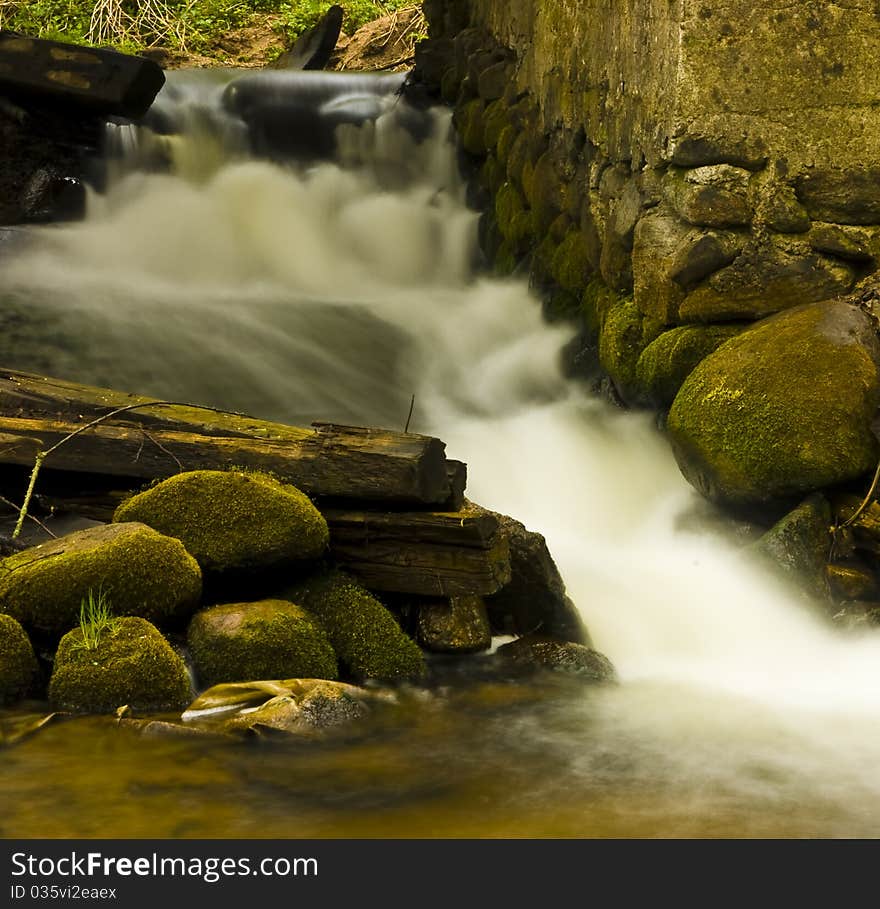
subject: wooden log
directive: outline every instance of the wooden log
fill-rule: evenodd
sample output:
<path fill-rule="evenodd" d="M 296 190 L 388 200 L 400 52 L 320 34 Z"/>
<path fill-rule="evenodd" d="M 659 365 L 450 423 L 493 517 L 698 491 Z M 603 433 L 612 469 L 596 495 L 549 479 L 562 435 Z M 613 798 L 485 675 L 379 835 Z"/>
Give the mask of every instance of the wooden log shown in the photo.
<path fill-rule="evenodd" d="M 36 97 L 67 105 L 73 104 L 99 114 L 138 118 L 147 111 L 165 80 L 164 71 L 154 61 L 109 50 L 22 36 L 12 32 L 0 32 L 0 92 L 15 98 Z"/>
<path fill-rule="evenodd" d="M 33 466 L 36 452 L 46 450 L 98 416 L 131 404 L 148 406 L 114 416 L 67 441 L 46 460 L 46 467 L 82 473 L 152 479 L 163 478 L 184 470 L 244 468 L 267 471 L 315 496 L 400 506 L 441 505 L 449 500 L 452 492 L 442 442 L 436 438 L 407 433 L 322 423 L 309 428 L 291 427 L 239 415 L 190 406 L 149 406 L 152 399 L 6 370 L 0 373 L 0 463 Z"/>
<path fill-rule="evenodd" d="M 499 531 L 499 522 L 494 515 L 470 505 L 457 512 L 413 512 L 381 513 L 327 509 L 323 512 L 330 528 L 330 550 L 335 561 L 358 578 L 370 590 L 444 597 L 493 594 L 510 581 L 509 541 Z"/>

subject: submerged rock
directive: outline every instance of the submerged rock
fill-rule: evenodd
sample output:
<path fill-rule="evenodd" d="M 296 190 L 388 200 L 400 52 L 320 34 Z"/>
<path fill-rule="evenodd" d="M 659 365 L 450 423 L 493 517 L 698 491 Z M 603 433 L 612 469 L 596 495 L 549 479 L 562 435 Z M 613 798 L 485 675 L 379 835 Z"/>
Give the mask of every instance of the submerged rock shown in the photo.
<path fill-rule="evenodd" d="M 871 319 L 857 307 L 843 302 L 828 301 L 797 307 L 761 321 L 705 358 L 688 376 L 673 403 L 667 424 L 676 457 L 684 476 L 709 499 L 738 504 L 756 504 L 801 494 L 860 477 L 877 462 L 878 444 L 870 428 L 880 397 L 880 348 Z"/>
<path fill-rule="evenodd" d="M 78 623 L 82 602 L 100 589 L 105 593 L 115 615 L 138 615 L 157 624 L 188 618 L 197 607 L 202 591 L 201 573 L 197 564 L 178 540 L 165 536 L 140 523 L 126 523 L 89 528 L 29 549 L 5 559 L 0 565 L 0 609 L 17 618 L 25 627 L 59 636 Z"/>
<path fill-rule="evenodd" d="M 291 602 L 283 600 L 264 600 L 259 602 L 230 604 L 214 606 L 197 613 L 190 622 L 187 639 L 199 681 L 205 685 L 254 679 L 269 679 L 293 677 L 337 679 L 338 672 L 335 653 L 325 632 L 305 610 Z"/>
<path fill-rule="evenodd" d="M 123 503 L 114 514 L 114 521 L 140 521 L 166 535 L 180 540 L 204 571 L 215 573 L 262 569 L 293 561 L 311 560 L 322 556 L 330 539 L 326 521 L 304 493 L 265 474 L 207 470 L 181 473 L 158 484 Z"/>
<path fill-rule="evenodd" d="M 96 713 L 115 712 L 120 706 L 127 705 L 134 710 L 179 710 L 190 700 L 191 688 L 186 666 L 155 626 L 142 618 L 128 617 L 112 620 L 98 635 L 97 641 L 88 641 L 79 627 L 64 636 L 59 645 L 49 686 L 49 699 L 53 707 L 77 712 Z"/>
<path fill-rule="evenodd" d="M 11 616 L 0 613 L 0 704 L 17 699 L 28 694 L 38 674 L 38 665 L 31 642 L 21 625 Z"/>
<path fill-rule="evenodd" d="M 611 682 L 616 680 L 616 674 L 612 663 L 602 654 L 586 646 L 569 642 L 563 642 L 538 635 L 529 635 L 497 648 L 497 658 L 502 664 L 515 672 L 532 672 L 542 670 L 550 670 L 574 674 L 590 682 Z"/>
<path fill-rule="evenodd" d="M 375 678 L 389 681 L 422 677 L 425 670 L 424 658 L 418 646 L 403 632 L 392 614 L 371 594 L 342 572 L 334 571 L 313 578 L 285 590 L 282 597 L 300 604 L 318 619 L 326 631 L 340 661 L 352 675 L 358 678 Z"/>

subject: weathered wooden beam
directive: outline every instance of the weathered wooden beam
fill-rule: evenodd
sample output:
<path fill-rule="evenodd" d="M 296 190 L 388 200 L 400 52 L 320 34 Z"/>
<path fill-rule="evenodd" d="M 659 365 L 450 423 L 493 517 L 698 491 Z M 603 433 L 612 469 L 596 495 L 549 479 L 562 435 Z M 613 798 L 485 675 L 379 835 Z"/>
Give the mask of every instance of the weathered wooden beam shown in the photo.
<path fill-rule="evenodd" d="M 493 514 L 467 506 L 459 512 L 410 512 L 382 513 L 328 509 L 323 512 L 330 528 L 330 550 L 335 561 L 358 578 L 368 589 L 431 596 L 489 595 L 498 591 L 511 580 L 508 540 L 499 531 L 499 522 Z"/>
<path fill-rule="evenodd" d="M 16 98 L 35 97 L 69 105 L 73 104 L 98 114 L 138 118 L 147 111 L 165 80 L 164 71 L 154 61 L 109 50 L 22 36 L 12 32 L 0 31 L 0 93 Z"/>
<path fill-rule="evenodd" d="M 238 415 L 189 406 L 149 406 L 152 399 L 6 370 L 0 372 L 0 463 L 32 466 L 37 452 L 44 451 L 98 417 L 128 404 L 148 405 L 115 416 L 84 431 L 59 447 L 45 462 L 46 467 L 80 473 L 153 479 L 167 477 L 183 470 L 245 468 L 267 471 L 315 496 L 402 506 L 436 506 L 448 502 L 452 492 L 442 441 L 417 434 L 320 423 L 311 428 L 290 427 Z"/>

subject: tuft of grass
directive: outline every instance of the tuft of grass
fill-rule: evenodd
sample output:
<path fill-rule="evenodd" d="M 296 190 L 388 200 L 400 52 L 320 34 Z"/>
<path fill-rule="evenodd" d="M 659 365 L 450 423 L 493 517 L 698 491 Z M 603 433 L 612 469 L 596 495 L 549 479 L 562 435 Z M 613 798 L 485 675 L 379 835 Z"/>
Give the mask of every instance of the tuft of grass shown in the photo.
<path fill-rule="evenodd" d="M 97 649 L 103 634 L 108 631 L 114 622 L 114 618 L 107 593 L 100 587 L 96 594 L 91 588 L 81 603 L 79 620 L 84 649 L 93 650 Z"/>

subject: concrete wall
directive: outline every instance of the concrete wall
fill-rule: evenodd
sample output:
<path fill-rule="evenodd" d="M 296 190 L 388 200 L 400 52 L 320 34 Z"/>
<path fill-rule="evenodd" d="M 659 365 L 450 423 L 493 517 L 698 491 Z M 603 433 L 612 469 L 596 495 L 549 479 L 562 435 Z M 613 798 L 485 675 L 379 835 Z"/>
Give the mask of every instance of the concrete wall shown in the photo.
<path fill-rule="evenodd" d="M 417 70 L 426 84 L 454 105 L 462 144 L 472 160 L 487 211 L 482 232 L 484 247 L 499 271 L 526 267 L 552 310 L 578 313 L 602 363 L 624 398 L 657 400 L 656 390 L 636 381 L 636 364 L 645 348 L 666 332 L 681 326 L 735 327 L 797 304 L 845 294 L 880 263 L 880 2 L 791 0 L 772 4 L 722 0 L 426 0 L 432 39 L 418 51 Z"/>

